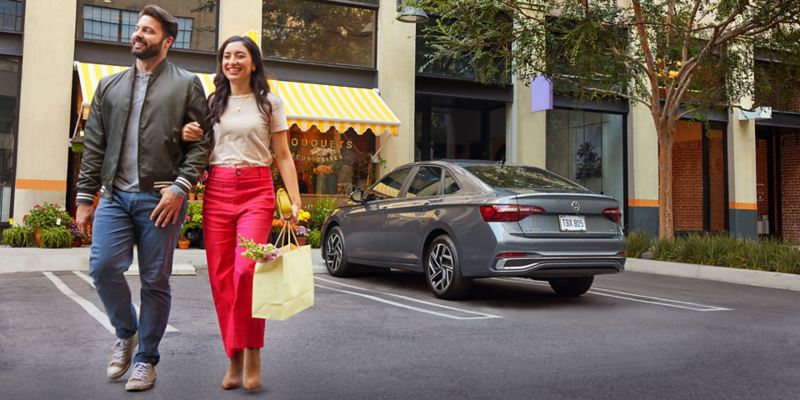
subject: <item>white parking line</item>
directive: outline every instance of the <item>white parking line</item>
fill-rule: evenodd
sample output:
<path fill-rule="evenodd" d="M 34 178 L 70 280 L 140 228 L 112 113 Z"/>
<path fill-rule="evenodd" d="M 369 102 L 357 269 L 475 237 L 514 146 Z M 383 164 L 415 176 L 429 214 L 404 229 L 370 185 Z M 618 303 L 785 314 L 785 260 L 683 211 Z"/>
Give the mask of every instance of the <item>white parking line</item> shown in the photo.
<path fill-rule="evenodd" d="M 106 315 L 92 303 L 78 295 L 63 283 L 60 279 L 50 272 L 42 272 L 62 293 L 76 302 L 91 316 L 107 329 L 110 333 L 114 334 L 115 330 L 111 325 Z"/>
<path fill-rule="evenodd" d="M 731 311 L 732 309 L 682 301 L 668 299 L 637 294 L 594 287 L 587 292 L 590 294 L 643 303 L 702 312 L 713 311 Z M 495 278 L 502 281 L 539 286 L 544 286 L 549 287 L 548 283 L 533 281 L 523 278 Z"/>
<path fill-rule="evenodd" d="M 385 299 L 379 297 L 347 290 L 334 288 L 316 283 L 315 286 L 334 291 L 354 295 L 387 304 L 415 311 L 457 320 L 474 320 L 483 319 L 502 318 L 502 316 L 472 311 L 454 307 L 442 305 L 392 293 L 373 290 L 360 287 L 318 277 L 315 277 L 315 280 L 363 291 L 399 298 L 408 301 L 424 304 L 430 306 L 461 313 L 475 315 L 468 317 L 454 315 L 425 309 Z"/>
<path fill-rule="evenodd" d="M 80 271 L 73 271 L 73 273 L 88 283 L 94 288 L 95 288 L 95 286 L 91 278 L 82 272 Z M 179 330 L 168 324 L 166 328 L 166 332 L 179 332 Z M 134 307 L 138 316 L 139 313 L 140 315 L 139 306 L 134 303 Z"/>

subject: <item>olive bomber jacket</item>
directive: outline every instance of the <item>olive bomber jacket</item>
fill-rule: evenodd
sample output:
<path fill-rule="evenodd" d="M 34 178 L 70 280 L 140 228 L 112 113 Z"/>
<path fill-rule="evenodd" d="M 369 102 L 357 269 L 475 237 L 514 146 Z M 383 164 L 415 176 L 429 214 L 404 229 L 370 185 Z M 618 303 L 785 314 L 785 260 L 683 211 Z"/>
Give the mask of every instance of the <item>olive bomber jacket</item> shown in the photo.
<path fill-rule="evenodd" d="M 206 129 L 205 122 L 208 106 L 200 80 L 193 74 L 164 60 L 150 76 L 139 123 L 138 162 L 139 187 L 141 192 L 158 191 L 174 184 L 186 193 L 194 186 L 208 164 L 211 142 L 210 131 Z M 125 71 L 103 78 L 100 82 L 93 99 L 88 120 L 84 128 L 84 151 L 77 186 L 77 204 L 91 204 L 98 190 L 107 198 L 112 196 L 114 184 L 131 106 L 136 69 L 135 65 Z M 200 123 L 206 133 L 203 140 L 196 142 L 185 142 L 181 140 L 181 129 L 184 124 L 193 121 Z"/>

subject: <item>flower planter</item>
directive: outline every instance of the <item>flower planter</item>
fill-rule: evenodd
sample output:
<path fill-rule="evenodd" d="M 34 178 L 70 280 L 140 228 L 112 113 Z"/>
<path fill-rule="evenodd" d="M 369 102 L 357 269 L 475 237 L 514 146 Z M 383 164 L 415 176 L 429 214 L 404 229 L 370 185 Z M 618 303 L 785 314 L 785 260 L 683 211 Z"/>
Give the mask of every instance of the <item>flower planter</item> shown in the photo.
<path fill-rule="evenodd" d="M 179 249 L 188 249 L 191 242 L 189 240 L 183 239 L 178 241 L 178 245 Z"/>
<path fill-rule="evenodd" d="M 34 243 L 36 247 L 42 247 L 42 240 L 41 233 L 42 229 L 39 227 L 37 227 L 33 229 Z"/>
<path fill-rule="evenodd" d="M 297 237 L 297 241 L 299 246 L 305 246 L 307 243 L 307 237 Z"/>
<path fill-rule="evenodd" d="M 194 201 L 196 198 L 196 193 L 190 192 L 188 195 L 188 200 L 190 201 Z"/>
<path fill-rule="evenodd" d="M 77 239 L 73 239 L 72 243 L 72 247 L 81 247 L 83 243 L 83 241 L 79 238 L 75 238 Z"/>

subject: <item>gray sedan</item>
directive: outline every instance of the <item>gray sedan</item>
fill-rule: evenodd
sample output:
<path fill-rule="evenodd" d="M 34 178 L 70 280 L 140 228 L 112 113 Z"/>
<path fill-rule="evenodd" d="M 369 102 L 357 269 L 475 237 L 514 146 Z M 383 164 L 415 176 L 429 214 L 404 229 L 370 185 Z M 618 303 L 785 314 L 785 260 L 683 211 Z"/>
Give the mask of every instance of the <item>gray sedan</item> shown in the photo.
<path fill-rule="evenodd" d="M 548 281 L 556 293 L 567 296 L 580 296 L 590 288 L 595 275 L 622 272 L 625 263 L 624 238 L 620 223 L 622 214 L 614 198 L 594 193 L 573 182 L 548 171 L 530 166 L 461 160 L 418 162 L 396 168 L 365 192 L 358 190 L 352 194 L 350 203 L 337 209 L 328 217 L 323 228 L 322 254 L 329 272 L 333 276 L 352 275 L 357 265 L 402 269 L 424 273 L 428 286 L 437 298 L 454 299 L 467 293 L 474 278 L 499 277 L 524 277 Z"/>

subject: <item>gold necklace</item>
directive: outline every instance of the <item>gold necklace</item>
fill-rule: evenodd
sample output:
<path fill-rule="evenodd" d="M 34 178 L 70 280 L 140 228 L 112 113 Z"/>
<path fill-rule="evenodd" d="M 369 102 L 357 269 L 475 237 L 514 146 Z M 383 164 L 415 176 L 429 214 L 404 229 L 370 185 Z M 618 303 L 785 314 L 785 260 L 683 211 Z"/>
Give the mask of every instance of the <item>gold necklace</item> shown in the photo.
<path fill-rule="evenodd" d="M 236 107 L 236 111 L 239 112 L 240 112 L 240 107 L 242 103 L 246 100 L 249 95 L 245 95 L 243 96 L 236 96 L 238 97 L 231 96 L 231 99 L 236 100 L 234 101 L 238 100 L 235 105 Z"/>

